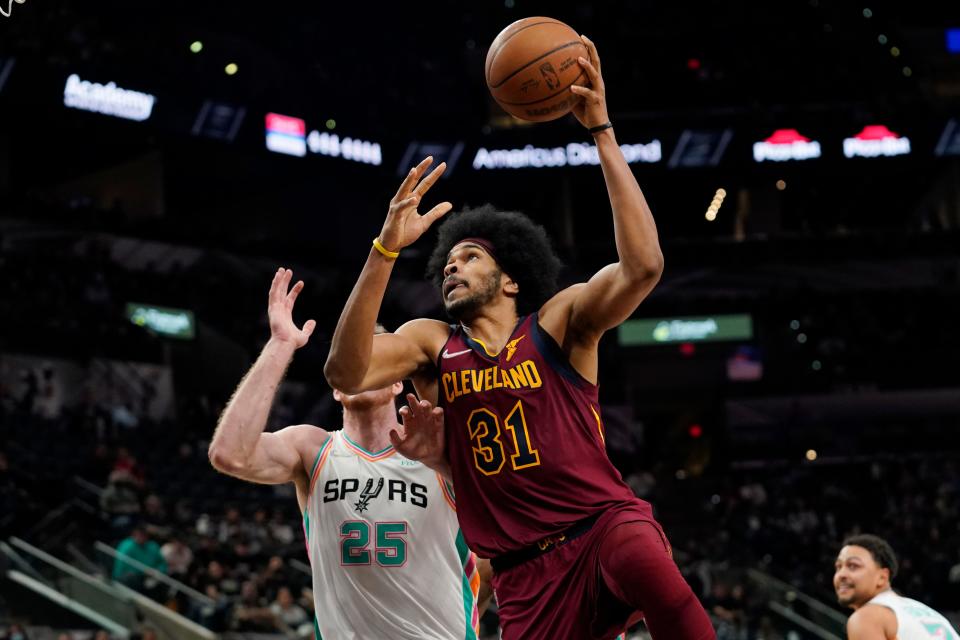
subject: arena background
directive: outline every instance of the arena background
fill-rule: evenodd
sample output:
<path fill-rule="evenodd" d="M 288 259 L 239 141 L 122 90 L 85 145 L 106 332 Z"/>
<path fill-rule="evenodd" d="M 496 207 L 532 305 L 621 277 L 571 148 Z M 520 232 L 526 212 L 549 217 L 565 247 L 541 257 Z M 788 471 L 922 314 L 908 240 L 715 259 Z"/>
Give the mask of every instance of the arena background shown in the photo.
<path fill-rule="evenodd" d="M 340 414 L 321 373 L 333 328 L 402 174 L 425 154 L 451 165 L 428 199 L 522 210 L 546 226 L 565 262 L 564 283 L 581 281 L 616 256 L 601 170 L 591 163 L 589 137 L 571 117 L 530 127 L 504 115 L 489 98 L 482 71 L 487 45 L 504 26 L 521 17 L 549 14 L 591 37 L 599 48 L 612 121 L 657 220 L 667 267 L 661 282 L 621 331 L 611 331 L 602 344 L 600 376 L 610 455 L 637 494 L 652 501 L 675 546 L 677 561 L 727 639 L 843 638 L 846 613 L 836 607 L 831 585 L 833 559 L 845 534 L 867 530 L 888 537 L 903 560 L 896 587 L 954 617 L 960 615 L 960 129 L 960 10 L 930 2 L 750 1 L 652 2 L 319 3 L 70 2 L 15 0 L 0 21 L 0 591 L 0 637 L 62 638 L 301 636 L 270 609 L 286 587 L 305 615 L 312 616 L 299 515 L 290 488 L 254 487 L 215 473 L 205 451 L 222 406 L 268 337 L 264 302 L 272 272 L 285 265 L 306 282 L 295 316 L 319 321 L 309 346 L 297 353 L 270 421 L 276 427 L 302 422 L 336 428 Z M 391 328 L 414 316 L 444 317 L 438 295 L 422 276 L 432 235 L 400 256 L 381 318 Z M 134 593 L 111 581 L 115 550 L 134 522 L 142 522 L 170 559 L 170 579 L 148 572 Z M 483 618 L 485 637 L 496 637 L 496 614 Z"/>

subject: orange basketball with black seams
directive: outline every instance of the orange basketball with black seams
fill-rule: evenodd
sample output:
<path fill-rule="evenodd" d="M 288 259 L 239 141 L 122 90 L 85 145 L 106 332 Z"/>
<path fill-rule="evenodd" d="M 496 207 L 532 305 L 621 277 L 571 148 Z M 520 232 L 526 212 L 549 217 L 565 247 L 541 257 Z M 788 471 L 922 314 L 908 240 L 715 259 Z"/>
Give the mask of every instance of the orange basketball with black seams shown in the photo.
<path fill-rule="evenodd" d="M 567 114 L 580 98 L 568 89 L 573 84 L 588 85 L 587 77 L 577 60 L 581 56 L 589 59 L 588 51 L 576 31 L 561 21 L 545 17 L 529 17 L 510 24 L 495 38 L 488 51 L 485 66 L 485 78 L 492 96 L 505 111 L 521 119 L 537 122 L 553 120 Z"/>

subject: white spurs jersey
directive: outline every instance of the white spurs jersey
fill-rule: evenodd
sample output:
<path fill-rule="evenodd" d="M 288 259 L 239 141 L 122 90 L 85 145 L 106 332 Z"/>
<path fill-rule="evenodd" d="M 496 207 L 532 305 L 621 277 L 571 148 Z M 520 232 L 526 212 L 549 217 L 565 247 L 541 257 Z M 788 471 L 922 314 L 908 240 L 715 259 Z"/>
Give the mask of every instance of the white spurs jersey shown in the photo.
<path fill-rule="evenodd" d="M 474 554 L 468 550 L 458 525 L 453 492 L 438 474 L 420 463 L 401 457 L 392 446 L 376 453 L 366 451 L 340 431 L 332 433 L 315 459 L 304 517 L 306 543 L 312 569 L 317 638 L 325 640 L 365 639 L 409 639 L 476 640 L 479 619 L 476 598 L 480 582 Z"/>
<path fill-rule="evenodd" d="M 960 640 L 960 636 L 944 616 L 921 602 L 897 595 L 893 590 L 881 592 L 866 604 L 880 605 L 892 609 L 897 619 L 897 640 Z"/>

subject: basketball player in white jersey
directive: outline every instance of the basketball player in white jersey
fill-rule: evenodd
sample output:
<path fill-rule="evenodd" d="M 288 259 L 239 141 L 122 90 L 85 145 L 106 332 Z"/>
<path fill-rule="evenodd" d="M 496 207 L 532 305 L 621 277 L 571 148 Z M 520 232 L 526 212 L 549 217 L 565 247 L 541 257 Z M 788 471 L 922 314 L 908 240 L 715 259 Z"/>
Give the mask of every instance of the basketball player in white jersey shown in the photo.
<path fill-rule="evenodd" d="M 489 599 L 489 562 L 480 567 L 474 554 L 468 550 L 458 527 L 452 490 L 442 477 L 420 463 L 399 456 L 390 444 L 389 432 L 400 431 L 394 401 L 402 384 L 354 395 L 333 393 L 343 407 L 343 430 L 330 432 L 309 424 L 290 426 L 274 433 L 264 433 L 270 408 L 295 350 L 306 344 L 316 325 L 311 319 L 298 329 L 291 316 L 294 303 L 304 285 L 301 280 L 291 288 L 292 271 L 279 268 L 270 287 L 268 307 L 271 337 L 255 364 L 241 382 L 221 417 L 209 449 L 210 462 L 220 471 L 248 481 L 267 484 L 295 483 L 312 570 L 317 638 L 337 640 L 360 638 L 476 640 L 479 619 L 478 592 Z M 442 415 L 418 417 L 442 421 Z M 486 581 L 481 590 L 481 571 Z"/>
<path fill-rule="evenodd" d="M 897 572 L 897 559 L 890 545 L 883 539 L 868 533 L 851 537 L 845 540 L 836 560 L 833 584 L 840 604 L 855 609 L 847 624 L 848 640 L 960 640 L 960 636 L 945 617 L 921 602 L 900 596 L 892 590 L 891 583 Z"/>

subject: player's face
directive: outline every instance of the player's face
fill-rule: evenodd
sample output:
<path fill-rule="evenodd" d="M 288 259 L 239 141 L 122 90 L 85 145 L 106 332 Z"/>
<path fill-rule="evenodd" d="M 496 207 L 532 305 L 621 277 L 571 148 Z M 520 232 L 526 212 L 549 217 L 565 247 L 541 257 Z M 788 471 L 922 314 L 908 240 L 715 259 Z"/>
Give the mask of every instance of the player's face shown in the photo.
<path fill-rule="evenodd" d="M 889 585 L 889 570 L 881 567 L 877 564 L 872 555 L 867 549 L 854 545 L 849 545 L 842 548 L 835 562 L 835 571 L 833 582 L 839 604 L 856 609 L 863 605 L 880 592 L 886 589 Z"/>
<path fill-rule="evenodd" d="M 448 256 L 447 264 L 444 270 L 444 280 L 442 286 L 442 297 L 447 312 L 455 319 L 460 319 L 474 315 L 477 311 L 496 298 L 500 291 L 501 285 L 502 271 L 493 259 L 482 247 L 469 243 L 464 243 L 454 247 Z"/>

